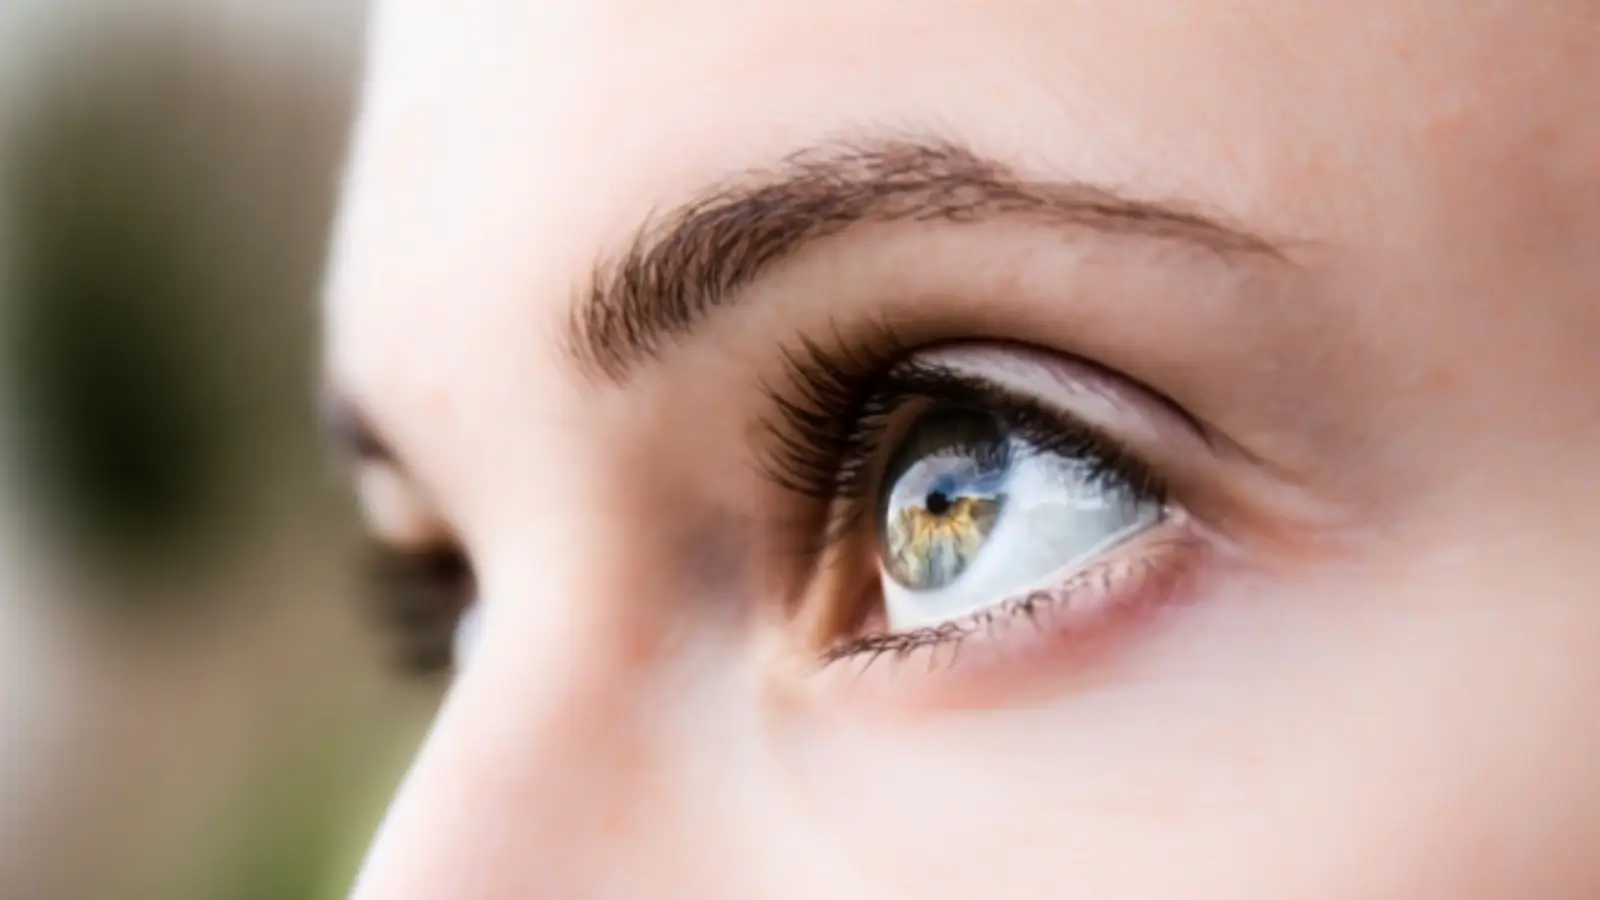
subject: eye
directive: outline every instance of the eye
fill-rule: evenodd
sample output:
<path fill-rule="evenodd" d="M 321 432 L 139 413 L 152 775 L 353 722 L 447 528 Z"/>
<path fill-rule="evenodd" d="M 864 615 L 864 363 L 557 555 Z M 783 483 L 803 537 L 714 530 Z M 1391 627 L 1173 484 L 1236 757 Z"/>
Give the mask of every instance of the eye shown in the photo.
<path fill-rule="evenodd" d="M 996 412 L 936 405 L 923 412 L 912 424 L 886 467 L 879 517 L 879 550 L 884 611 L 890 629 L 932 628 L 979 614 L 998 604 L 1051 588 L 1106 550 L 1162 523 L 1163 499 L 1113 470 L 1089 447 L 1068 454 L 1043 447 L 1008 426 Z"/>
<path fill-rule="evenodd" d="M 370 538 L 365 559 L 365 603 L 382 633 L 385 646 L 396 668 L 409 675 L 434 675 L 458 669 L 479 632 L 476 580 L 471 560 L 435 504 L 431 502 L 389 442 L 382 437 L 351 399 L 331 390 L 322 399 L 324 429 L 345 458 L 355 489 L 355 498 Z"/>
<path fill-rule="evenodd" d="M 1052 647 L 1056 636 L 1076 636 L 1163 604 L 1181 585 L 1206 545 L 1189 511 L 1169 493 L 1168 480 L 1133 447 L 1148 447 L 1193 480 L 1194 467 L 1176 461 L 1209 453 L 1203 429 L 1171 405 L 1105 369 L 1029 348 L 962 344 L 910 353 L 891 341 L 881 350 L 857 347 L 835 352 L 811 344 L 789 361 L 795 392 L 773 397 L 783 415 L 771 425 L 775 441 L 768 468 L 779 485 L 824 503 L 821 546 L 807 551 L 816 561 L 797 606 L 806 638 L 828 663 L 858 656 L 873 660 L 976 639 L 988 644 L 990 661 L 1021 655 L 1019 637 L 998 626 L 1020 620 Z"/>

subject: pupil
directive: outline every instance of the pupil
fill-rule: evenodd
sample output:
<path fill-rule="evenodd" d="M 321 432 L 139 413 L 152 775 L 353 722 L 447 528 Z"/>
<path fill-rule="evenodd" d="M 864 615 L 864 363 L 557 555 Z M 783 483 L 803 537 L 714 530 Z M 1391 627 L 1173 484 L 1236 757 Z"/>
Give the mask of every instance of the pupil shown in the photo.
<path fill-rule="evenodd" d="M 885 574 L 900 586 L 913 591 L 934 591 L 955 582 L 982 550 L 1005 501 L 1004 489 L 1010 468 L 1006 431 L 994 416 L 971 408 L 934 408 L 915 422 L 893 455 L 882 479 L 888 489 L 881 495 L 879 549 Z"/>

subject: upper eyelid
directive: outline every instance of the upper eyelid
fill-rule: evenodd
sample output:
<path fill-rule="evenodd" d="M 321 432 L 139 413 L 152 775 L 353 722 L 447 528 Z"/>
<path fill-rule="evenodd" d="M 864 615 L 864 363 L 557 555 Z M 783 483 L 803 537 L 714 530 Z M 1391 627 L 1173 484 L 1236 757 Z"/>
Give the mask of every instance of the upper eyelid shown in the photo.
<path fill-rule="evenodd" d="M 433 507 L 400 469 L 386 463 L 360 463 L 353 474 L 356 495 L 366 526 L 376 539 L 396 552 L 425 551 L 452 545 L 453 541 L 442 519 Z"/>
<path fill-rule="evenodd" d="M 371 423 L 371 419 L 350 396 L 330 386 L 324 389 L 319 399 L 319 411 L 324 433 L 334 448 L 356 491 L 358 503 L 362 506 L 367 529 L 387 547 L 397 552 L 452 550 L 462 545 L 456 525 L 432 498 L 432 494 L 389 440 Z M 411 521 L 399 521 L 405 516 L 391 516 L 383 521 L 371 514 L 376 499 L 370 495 L 370 483 L 364 491 L 364 481 L 394 488 L 399 498 L 414 516 Z"/>
<path fill-rule="evenodd" d="M 1068 393 L 1079 403 L 1087 401 L 1101 404 L 1119 417 L 1131 414 L 1143 419 L 1171 419 L 1195 440 L 1214 450 L 1227 439 L 1218 430 L 1164 393 L 1124 373 L 1082 357 L 1039 348 L 1028 344 L 1004 342 L 987 342 L 981 345 L 958 345 L 935 350 L 946 365 L 959 370 L 977 372 L 985 380 L 1026 396 L 1036 396 L 1045 392 L 1038 389 L 1047 386 L 1053 391 Z"/>
<path fill-rule="evenodd" d="M 947 346 L 934 351 L 953 365 L 968 365 L 989 381 L 1004 385 L 1023 395 L 1040 395 L 1047 389 L 1072 395 L 1075 401 L 1069 411 L 1106 431 L 1112 419 L 1120 423 L 1136 422 L 1159 430 L 1164 437 L 1194 444 L 1219 460 L 1234 460 L 1270 470 L 1270 464 L 1165 393 L 1125 373 L 1084 357 L 1017 342 L 987 342 Z M 1098 414 L 1088 406 L 1100 406 Z"/>
<path fill-rule="evenodd" d="M 1100 445 L 1118 447 L 1122 443 L 1109 428 L 1039 395 L 979 372 L 965 370 L 939 362 L 913 358 L 891 370 L 876 390 L 894 392 L 894 406 L 884 411 L 886 417 L 896 415 L 911 402 L 917 400 L 970 402 L 973 406 L 992 411 L 1000 410 L 1037 422 L 1036 416 L 1045 416 L 1052 424 L 1045 426 L 1050 430 L 1068 431 Z M 887 429 L 887 420 L 884 429 L 871 437 L 883 443 L 892 443 L 893 433 Z M 878 446 L 870 449 L 881 455 L 889 447 Z M 873 469 L 863 467 L 862 472 L 870 475 Z"/>

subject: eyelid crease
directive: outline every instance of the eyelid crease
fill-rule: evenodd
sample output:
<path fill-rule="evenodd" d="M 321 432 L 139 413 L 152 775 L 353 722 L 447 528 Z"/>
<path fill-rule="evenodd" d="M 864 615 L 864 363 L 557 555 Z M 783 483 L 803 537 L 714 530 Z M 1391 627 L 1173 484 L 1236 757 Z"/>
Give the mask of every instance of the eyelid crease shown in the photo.
<path fill-rule="evenodd" d="M 1162 427 L 1169 418 L 1182 427 L 1180 435 L 1194 439 L 1202 448 L 1218 456 L 1236 455 L 1254 463 L 1254 455 L 1162 392 L 1119 371 L 1081 357 L 1061 353 L 1018 342 L 987 342 L 944 345 L 924 352 L 952 369 L 971 372 L 986 381 L 1008 387 L 1025 396 L 1070 395 L 1077 403 L 1072 410 L 1080 416 L 1096 418 L 1082 408 L 1084 402 L 1103 405 L 1109 412 L 1104 419 L 1134 415 L 1142 422 Z"/>
<path fill-rule="evenodd" d="M 388 444 L 371 424 L 368 417 L 351 398 L 332 386 L 325 386 L 318 398 L 318 410 L 323 432 L 338 451 L 354 463 L 375 462 L 398 466 L 397 457 Z"/>

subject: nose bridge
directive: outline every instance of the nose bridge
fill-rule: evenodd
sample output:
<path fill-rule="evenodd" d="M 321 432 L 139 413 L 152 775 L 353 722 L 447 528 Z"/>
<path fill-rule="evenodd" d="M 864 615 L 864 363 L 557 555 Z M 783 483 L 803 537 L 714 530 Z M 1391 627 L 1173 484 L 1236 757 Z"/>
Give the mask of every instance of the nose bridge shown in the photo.
<path fill-rule="evenodd" d="M 414 764 L 373 847 L 356 895 L 361 900 L 407 900 L 426 897 L 505 898 L 593 896 L 593 876 L 607 864 L 607 855 L 622 854 L 643 825 L 641 803 L 650 792 L 653 740 L 639 711 L 639 698 L 620 690 L 620 681 L 588 666 L 519 665 L 515 654 L 486 655 L 455 686 Z"/>
<path fill-rule="evenodd" d="M 506 898 L 595 896 L 583 883 L 640 828 L 639 805 L 652 778 L 654 726 L 642 707 L 657 659 L 640 651 L 640 625 L 619 607 L 615 564 L 563 554 L 537 559 L 524 555 L 485 559 L 479 570 L 483 616 L 475 648 L 449 693 L 374 845 L 354 896 L 362 900 L 407 900 L 427 897 Z"/>

